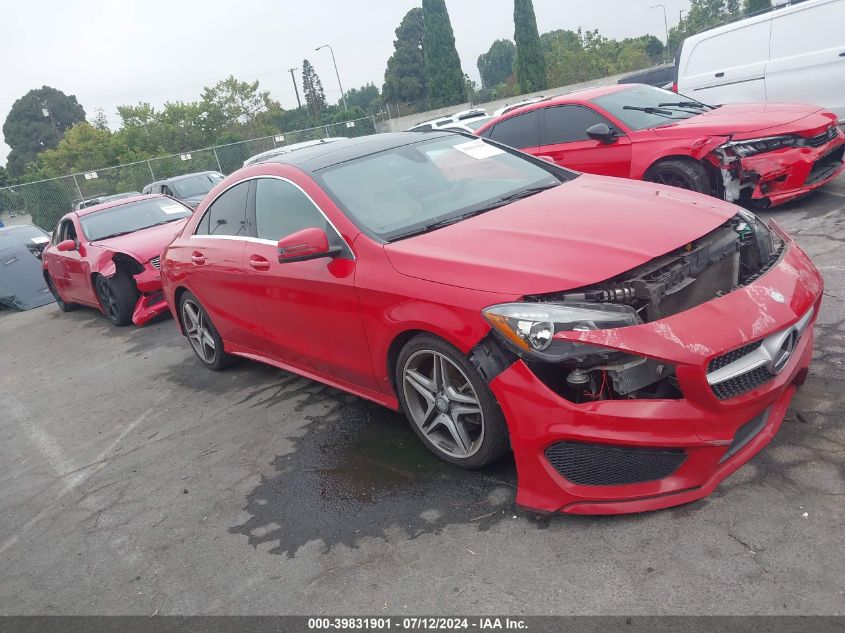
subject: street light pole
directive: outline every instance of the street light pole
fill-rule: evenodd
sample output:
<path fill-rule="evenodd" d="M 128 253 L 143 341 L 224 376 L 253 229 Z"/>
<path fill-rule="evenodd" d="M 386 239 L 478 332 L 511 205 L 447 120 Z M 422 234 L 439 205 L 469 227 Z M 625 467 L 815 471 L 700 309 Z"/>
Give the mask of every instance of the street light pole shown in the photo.
<path fill-rule="evenodd" d="M 669 40 L 668 21 L 666 11 L 666 7 L 662 4 L 651 5 L 650 9 L 658 8 L 662 8 L 663 12 L 665 29 L 666 39 L 666 43 L 668 47 Z"/>
<path fill-rule="evenodd" d="M 291 75 L 294 88 L 298 104 L 298 108 L 301 108 L 301 103 L 295 78 L 294 73 L 299 68 L 290 68 L 289 71 Z"/>
<path fill-rule="evenodd" d="M 318 51 L 323 48 L 329 48 L 332 58 L 339 86 L 341 92 L 341 96 L 345 111 L 348 111 L 348 107 L 346 102 L 345 95 L 340 78 L 335 58 L 332 47 L 327 44 L 316 48 L 315 51 Z"/>

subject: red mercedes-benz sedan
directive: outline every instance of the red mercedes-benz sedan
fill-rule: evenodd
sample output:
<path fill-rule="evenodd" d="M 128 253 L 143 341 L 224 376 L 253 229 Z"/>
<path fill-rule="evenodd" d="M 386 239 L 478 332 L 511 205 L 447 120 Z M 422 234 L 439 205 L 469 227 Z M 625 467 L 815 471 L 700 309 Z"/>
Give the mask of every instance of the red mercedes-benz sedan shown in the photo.
<path fill-rule="evenodd" d="M 543 512 L 620 513 L 667 507 L 702 497 L 773 439 L 796 388 L 807 375 L 823 283 L 810 260 L 782 230 L 729 203 L 671 187 L 574 173 L 495 143 L 458 134 L 435 132 L 376 135 L 303 150 L 237 171 L 213 189 L 161 257 L 164 293 L 180 328 L 203 365 L 220 370 L 235 356 L 258 360 L 310 377 L 405 413 L 418 436 L 440 458 L 463 467 L 481 467 L 512 448 L 518 472 L 517 503 Z"/>
<path fill-rule="evenodd" d="M 44 278 L 60 309 L 66 312 L 82 305 L 98 308 L 114 325 L 123 326 L 131 322 L 142 325 L 168 309 L 161 290 L 161 278 L 158 270 L 160 253 L 182 227 L 192 210 L 180 202 L 163 195 L 138 195 L 70 212 L 60 220 L 42 256 Z"/>
<path fill-rule="evenodd" d="M 751 103 L 710 106 L 669 91 L 645 85 L 629 84 L 584 90 L 544 100 L 515 109 L 479 128 L 476 133 L 578 171 L 667 184 L 758 207 L 774 206 L 805 195 L 833 179 L 844 170 L 845 134 L 838 127 L 837 115 L 815 106 L 801 104 Z"/>

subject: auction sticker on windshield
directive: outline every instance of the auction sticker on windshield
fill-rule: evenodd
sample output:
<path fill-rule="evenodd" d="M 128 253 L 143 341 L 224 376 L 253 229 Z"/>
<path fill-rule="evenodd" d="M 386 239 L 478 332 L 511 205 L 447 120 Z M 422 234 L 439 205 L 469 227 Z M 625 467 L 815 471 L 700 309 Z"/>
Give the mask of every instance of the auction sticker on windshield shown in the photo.
<path fill-rule="evenodd" d="M 453 146 L 455 149 L 475 159 L 480 160 L 503 154 L 506 152 L 481 140 L 475 140 Z"/>
<path fill-rule="evenodd" d="M 164 213 L 169 214 L 174 214 L 186 212 L 186 208 L 184 206 L 177 204 L 163 204 L 160 208 Z"/>

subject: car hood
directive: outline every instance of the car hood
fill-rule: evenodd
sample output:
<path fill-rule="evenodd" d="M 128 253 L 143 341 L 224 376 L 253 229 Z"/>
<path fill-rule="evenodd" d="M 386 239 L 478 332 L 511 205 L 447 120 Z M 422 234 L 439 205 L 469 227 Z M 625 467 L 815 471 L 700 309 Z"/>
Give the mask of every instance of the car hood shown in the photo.
<path fill-rule="evenodd" d="M 818 107 L 804 104 L 780 103 L 742 103 L 738 104 L 728 104 L 692 117 L 651 129 L 659 137 L 670 137 L 687 136 L 692 134 L 729 135 L 739 135 L 757 133 L 769 130 L 778 133 L 823 127 L 831 123 L 832 114 Z M 785 127 L 791 129 L 776 129 Z"/>
<path fill-rule="evenodd" d="M 93 246 L 127 254 L 133 257 L 141 263 L 145 263 L 154 257 L 160 255 L 164 248 L 173 240 L 176 235 L 184 226 L 188 218 L 144 229 L 125 235 L 92 242 Z"/>
<path fill-rule="evenodd" d="M 29 310 L 52 302 L 53 298 L 46 285 L 42 270 L 42 263 L 26 245 L 16 245 L 0 249 L 0 302 L 4 305 L 22 310 Z"/>
<path fill-rule="evenodd" d="M 195 210 L 200 203 L 201 203 L 207 194 L 202 194 L 182 199 L 180 200 Z"/>
<path fill-rule="evenodd" d="M 384 245 L 390 263 L 402 274 L 443 284 L 512 295 L 535 294 L 567 290 L 603 281 L 680 247 L 718 227 L 737 212 L 736 206 L 704 195 L 650 183 L 583 174 L 558 187 L 438 230 Z"/>

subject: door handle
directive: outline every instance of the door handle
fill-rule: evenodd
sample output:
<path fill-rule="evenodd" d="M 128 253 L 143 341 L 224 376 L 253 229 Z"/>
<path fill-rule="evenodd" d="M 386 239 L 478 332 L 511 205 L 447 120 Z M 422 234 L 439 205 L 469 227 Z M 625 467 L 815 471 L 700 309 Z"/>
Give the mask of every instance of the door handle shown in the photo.
<path fill-rule="evenodd" d="M 723 72 L 719 72 L 715 74 L 715 77 L 719 78 L 724 77 L 725 73 Z"/>
<path fill-rule="evenodd" d="M 202 253 L 198 251 L 194 251 L 191 256 L 191 259 L 194 264 L 201 265 L 205 264 L 205 258 Z"/>
<path fill-rule="evenodd" d="M 252 255 L 249 260 L 249 265 L 254 269 L 258 271 L 264 271 L 269 270 L 270 266 L 270 262 L 265 258 L 260 256 Z"/>

